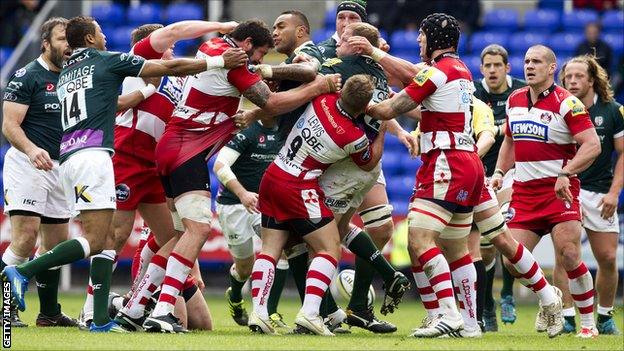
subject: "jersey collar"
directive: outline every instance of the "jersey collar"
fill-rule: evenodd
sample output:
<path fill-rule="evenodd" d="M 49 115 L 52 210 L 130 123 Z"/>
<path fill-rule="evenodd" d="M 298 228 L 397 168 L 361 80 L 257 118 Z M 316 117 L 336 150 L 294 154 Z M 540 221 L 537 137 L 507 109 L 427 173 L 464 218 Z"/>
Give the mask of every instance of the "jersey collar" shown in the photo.
<path fill-rule="evenodd" d="M 41 54 L 36 60 L 42 67 L 48 71 L 50 71 L 50 67 L 49 66 L 45 61 L 42 56 Z"/>
<path fill-rule="evenodd" d="M 455 52 L 446 52 L 437 56 L 432 60 L 437 63 L 438 62 L 442 59 L 446 57 L 450 57 L 452 58 L 459 59 L 459 55 Z"/>
<path fill-rule="evenodd" d="M 230 36 L 226 35 L 224 37 L 223 35 L 223 40 L 229 45 L 232 47 L 237 48 L 239 47 L 236 43 Z"/>
<path fill-rule="evenodd" d="M 339 98 L 337 101 L 336 99 L 336 107 L 338 111 L 346 117 L 352 120 L 354 120 L 358 117 L 357 116 L 353 116 L 350 114 L 341 106 Z"/>
<path fill-rule="evenodd" d="M 540 93 L 537 97 L 537 101 L 538 101 L 545 98 L 549 95 L 554 91 L 556 87 L 556 83 L 553 83 L 550 87 Z M 527 89 L 528 104 L 528 108 L 530 109 L 534 106 L 533 105 L 531 98 L 530 89 Z"/>
<path fill-rule="evenodd" d="M 481 84 L 482 86 L 488 94 L 490 93 L 490 89 L 485 80 L 485 76 L 482 80 L 481 78 Z M 512 78 L 510 75 L 506 75 L 506 80 L 508 88 L 508 89 L 512 87 L 513 83 Z"/>

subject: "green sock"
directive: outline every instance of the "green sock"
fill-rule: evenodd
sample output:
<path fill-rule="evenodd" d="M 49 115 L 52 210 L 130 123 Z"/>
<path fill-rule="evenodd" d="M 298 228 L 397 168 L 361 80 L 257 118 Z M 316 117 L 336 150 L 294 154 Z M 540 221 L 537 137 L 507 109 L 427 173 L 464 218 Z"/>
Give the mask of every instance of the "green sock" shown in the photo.
<path fill-rule="evenodd" d="M 308 267 L 308 251 L 297 256 L 288 258 L 289 268 L 291 272 L 297 288 L 302 303 L 303 303 L 305 295 L 306 278 Z"/>
<path fill-rule="evenodd" d="M 330 314 L 337 311 L 338 307 L 329 289 L 328 288 L 323 298 L 319 309 L 320 315 L 324 318 L 325 318 Z"/>
<path fill-rule="evenodd" d="M 35 259 L 23 264 L 17 266 L 18 272 L 29 279 L 36 275 L 37 273 L 42 272 L 51 268 L 71 263 L 83 258 L 86 256 L 80 241 L 74 239 L 73 239 L 62 242 L 49 251 Z"/>
<path fill-rule="evenodd" d="M 382 277 L 385 282 L 388 283 L 393 279 L 396 271 L 390 264 L 375 245 L 368 234 L 363 231 L 358 232 L 348 243 L 348 248 L 357 256 L 368 262 Z"/>
<path fill-rule="evenodd" d="M 93 288 L 94 308 L 93 323 L 98 326 L 103 326 L 111 321 L 108 313 L 108 298 L 110 287 L 112 272 L 112 268 L 114 257 L 114 252 L 112 257 L 104 253 L 94 256 L 92 259 L 90 273 Z"/>
<path fill-rule="evenodd" d="M 283 269 L 277 268 L 275 273 L 274 282 L 271 289 L 268 300 L 267 306 L 268 314 L 271 315 L 277 312 L 277 309 L 279 302 L 286 280 L 287 275 L 288 273 L 288 269 Z"/>
<path fill-rule="evenodd" d="M 372 285 L 374 271 L 369 262 L 359 257 L 356 257 L 355 262 L 355 273 L 352 294 L 349 303 L 348 308 L 354 311 L 359 311 L 367 309 L 368 305 L 368 294 L 371 283 Z"/>
<path fill-rule="evenodd" d="M 501 290 L 501 297 L 509 296 L 513 296 L 513 286 L 515 278 L 515 277 L 510 274 L 505 266 L 503 264 L 502 274 L 503 272 L 503 286 Z"/>
<path fill-rule="evenodd" d="M 231 302 L 236 303 L 240 302 L 242 299 L 242 289 L 246 282 L 246 280 L 240 281 L 237 273 L 235 277 L 233 273 L 232 275 L 232 270 L 230 270 L 230 275 L 229 273 L 230 281 L 230 285 L 231 289 L 230 298 Z"/>
<path fill-rule="evenodd" d="M 40 272 L 36 274 L 37 289 L 40 303 L 40 313 L 46 316 L 51 317 L 58 315 L 61 311 L 58 302 L 58 287 L 60 276 L 60 268 L 55 269 L 51 269 Z"/>

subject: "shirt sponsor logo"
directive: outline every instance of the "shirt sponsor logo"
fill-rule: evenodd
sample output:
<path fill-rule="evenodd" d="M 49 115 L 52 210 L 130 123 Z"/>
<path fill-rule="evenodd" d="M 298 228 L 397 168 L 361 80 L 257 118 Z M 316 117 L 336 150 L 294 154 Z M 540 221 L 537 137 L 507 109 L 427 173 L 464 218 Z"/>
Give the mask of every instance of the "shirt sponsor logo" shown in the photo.
<path fill-rule="evenodd" d="M 102 146 L 103 142 L 103 138 L 104 134 L 102 130 L 84 129 L 86 130 L 77 130 L 69 134 L 64 134 L 61 141 L 60 150 L 60 154 L 62 155 L 68 152 L 88 147 L 97 147 Z"/>
<path fill-rule="evenodd" d="M 173 104 L 177 104 L 181 99 L 183 95 L 182 87 L 184 84 L 184 79 L 179 77 L 168 77 L 164 76 L 162 80 L 161 84 L 159 88 L 159 92 L 170 100 Z"/>
<path fill-rule="evenodd" d="M 124 202 L 129 198 L 130 194 L 131 191 L 129 186 L 123 183 L 116 185 L 116 200 L 120 202 Z"/>
<path fill-rule="evenodd" d="M 574 98 L 566 101 L 566 103 L 570 109 L 572 116 L 574 116 L 585 113 L 585 108 L 583 104 L 578 100 Z"/>
<path fill-rule="evenodd" d="M 419 72 L 413 80 L 418 86 L 422 86 L 426 81 L 430 79 L 434 72 L 433 69 L 429 68 L 425 68 Z"/>
<path fill-rule="evenodd" d="M 23 85 L 23 83 L 21 82 L 12 81 L 10 82 L 9 82 L 6 88 L 6 91 L 13 92 L 20 90 Z"/>
<path fill-rule="evenodd" d="M 62 108 L 61 107 L 59 103 L 48 103 L 44 104 L 44 109 L 47 111 L 58 111 Z"/>
<path fill-rule="evenodd" d="M 55 90 L 55 85 L 52 83 L 47 83 L 46 86 L 46 91 L 50 92 Z"/>
<path fill-rule="evenodd" d="M 24 76 L 26 73 L 26 68 L 22 68 L 18 70 L 15 73 L 15 77 L 19 78 L 20 77 Z"/>
<path fill-rule="evenodd" d="M 74 58 L 67 61 L 63 66 L 63 68 L 67 67 L 82 61 L 89 58 L 89 52 L 85 50 L 78 56 Z"/>
<path fill-rule="evenodd" d="M 512 121 L 511 124 L 511 130 L 514 140 L 533 140 L 546 141 L 548 138 L 548 126 L 532 121 Z"/>
<path fill-rule="evenodd" d="M 325 198 L 324 202 L 328 207 L 335 208 L 339 208 L 344 209 L 342 208 L 347 208 L 348 204 L 349 203 L 345 200 L 335 199 L 329 198 Z"/>

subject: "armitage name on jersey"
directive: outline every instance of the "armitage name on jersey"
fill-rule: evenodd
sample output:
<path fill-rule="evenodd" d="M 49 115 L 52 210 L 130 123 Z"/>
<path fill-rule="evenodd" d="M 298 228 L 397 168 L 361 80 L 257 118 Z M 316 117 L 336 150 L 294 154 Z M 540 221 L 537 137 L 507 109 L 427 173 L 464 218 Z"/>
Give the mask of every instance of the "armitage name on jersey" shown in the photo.
<path fill-rule="evenodd" d="M 80 89 L 88 89 L 93 87 L 93 76 L 95 68 L 95 65 L 90 65 L 75 69 L 70 71 L 60 76 L 58 84 L 58 98 L 62 101 L 66 95 Z"/>

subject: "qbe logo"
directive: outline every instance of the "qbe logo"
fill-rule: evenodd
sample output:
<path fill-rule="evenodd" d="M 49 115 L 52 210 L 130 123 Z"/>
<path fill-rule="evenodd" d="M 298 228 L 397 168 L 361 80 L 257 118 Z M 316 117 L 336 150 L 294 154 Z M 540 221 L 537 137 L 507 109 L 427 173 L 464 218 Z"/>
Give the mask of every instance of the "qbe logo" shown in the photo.
<path fill-rule="evenodd" d="M 2 344 L 3 348 L 11 348 L 11 285 L 11 281 L 3 281 L 3 310 L 2 308 L 3 314 L 2 324 L 3 328 L 3 339 Z"/>

